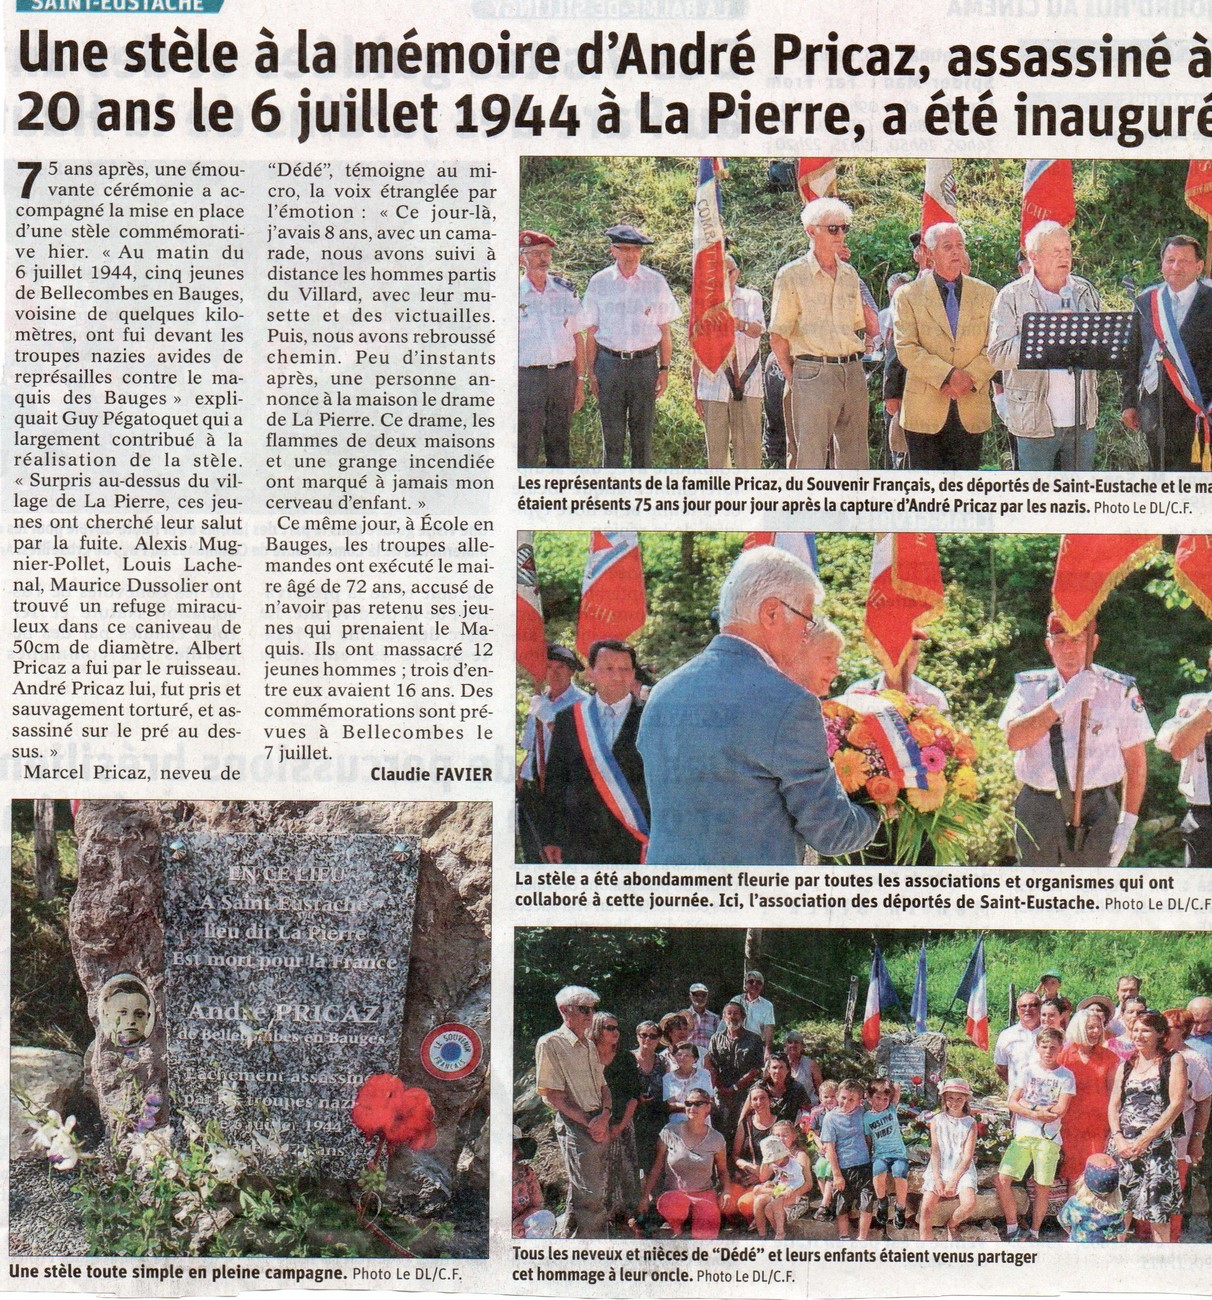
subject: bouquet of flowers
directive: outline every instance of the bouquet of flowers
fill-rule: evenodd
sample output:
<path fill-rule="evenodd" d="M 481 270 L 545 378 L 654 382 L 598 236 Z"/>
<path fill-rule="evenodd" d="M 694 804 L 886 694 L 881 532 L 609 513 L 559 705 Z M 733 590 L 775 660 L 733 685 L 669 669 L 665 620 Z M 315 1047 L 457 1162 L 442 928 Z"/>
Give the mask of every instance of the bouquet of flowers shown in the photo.
<path fill-rule="evenodd" d="M 908 865 L 918 862 L 924 841 L 931 844 L 937 865 L 960 865 L 967 861 L 964 843 L 965 831 L 991 812 L 977 800 L 976 754 L 971 738 L 935 707 L 891 688 L 880 691 L 853 691 L 822 704 L 828 752 L 836 774 L 847 794 L 868 801 L 882 812 L 894 863 Z"/>

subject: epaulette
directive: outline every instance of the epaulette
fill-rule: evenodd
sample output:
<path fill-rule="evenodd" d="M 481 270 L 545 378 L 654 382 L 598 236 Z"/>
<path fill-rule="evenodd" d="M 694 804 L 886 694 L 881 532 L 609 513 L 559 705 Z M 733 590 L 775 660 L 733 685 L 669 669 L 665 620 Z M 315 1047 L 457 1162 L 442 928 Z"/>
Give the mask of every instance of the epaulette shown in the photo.
<path fill-rule="evenodd" d="M 566 277 L 549 272 L 548 277 L 549 279 L 575 295 L 576 293 L 576 288 L 574 283 Z"/>
<path fill-rule="evenodd" d="M 1052 669 L 1035 669 L 1014 674 L 1016 684 L 1026 684 L 1040 682 L 1046 682 L 1054 670 Z"/>
<path fill-rule="evenodd" d="M 1102 677 L 1124 687 L 1125 691 L 1136 685 L 1136 679 L 1132 676 L 1116 672 L 1101 665 L 1094 665 L 1093 670 Z"/>

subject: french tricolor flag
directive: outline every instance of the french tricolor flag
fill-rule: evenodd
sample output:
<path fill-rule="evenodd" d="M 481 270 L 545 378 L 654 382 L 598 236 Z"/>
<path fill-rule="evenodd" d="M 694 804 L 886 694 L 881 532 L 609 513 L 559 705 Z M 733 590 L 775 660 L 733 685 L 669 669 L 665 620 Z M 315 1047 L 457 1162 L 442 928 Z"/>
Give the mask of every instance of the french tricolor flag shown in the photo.
<path fill-rule="evenodd" d="M 983 939 L 981 935 L 975 946 L 956 994 L 956 999 L 967 998 L 967 1007 L 965 1031 L 970 1040 L 982 1050 L 987 1050 L 989 1043 L 987 988 Z"/>
<path fill-rule="evenodd" d="M 864 1047 L 870 1051 L 876 1050 L 881 1034 L 881 1008 L 886 1007 L 900 1009 L 900 1002 L 892 983 L 878 943 L 873 951 L 861 1038 Z"/>
<path fill-rule="evenodd" d="M 1028 160 L 1025 164 L 1020 229 L 1020 245 L 1024 247 L 1028 233 L 1035 225 L 1044 220 L 1054 220 L 1066 227 L 1071 227 L 1076 215 L 1072 165 L 1071 160 Z"/>
<path fill-rule="evenodd" d="M 690 344 L 696 360 L 707 374 L 715 375 L 731 356 L 735 345 L 735 323 L 731 311 L 731 297 L 725 265 L 725 246 L 720 179 L 726 175 L 725 160 L 720 157 L 701 157 L 699 165 L 694 205 L 693 264 L 689 318 Z"/>

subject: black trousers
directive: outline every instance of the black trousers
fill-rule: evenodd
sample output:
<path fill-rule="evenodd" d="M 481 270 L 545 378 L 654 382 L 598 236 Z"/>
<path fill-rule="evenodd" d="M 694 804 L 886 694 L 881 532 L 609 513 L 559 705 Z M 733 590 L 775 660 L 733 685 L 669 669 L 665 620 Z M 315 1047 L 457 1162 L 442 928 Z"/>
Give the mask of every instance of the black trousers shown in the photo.
<path fill-rule="evenodd" d="M 956 403 L 952 400 L 946 421 L 938 434 L 924 434 L 905 429 L 910 470 L 966 471 L 980 469 L 984 435 L 970 433 L 964 428 Z"/>

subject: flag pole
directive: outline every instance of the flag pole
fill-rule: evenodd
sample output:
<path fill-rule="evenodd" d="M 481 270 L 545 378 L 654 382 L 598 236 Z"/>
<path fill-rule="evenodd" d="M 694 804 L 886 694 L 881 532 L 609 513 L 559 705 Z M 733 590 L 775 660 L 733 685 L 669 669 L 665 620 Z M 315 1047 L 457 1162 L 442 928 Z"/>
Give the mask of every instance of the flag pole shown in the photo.
<path fill-rule="evenodd" d="M 1082 823 L 1082 810 L 1087 731 L 1090 707 L 1089 700 L 1083 700 L 1080 707 L 1080 726 L 1075 769 L 1073 810 L 1072 823 L 1075 833 Z M 1091 624 L 1087 623 L 1085 631 L 1086 635 L 1086 646 L 1084 662 L 1085 669 L 1089 670 L 1093 664 L 1093 638 L 1088 631 Z"/>

